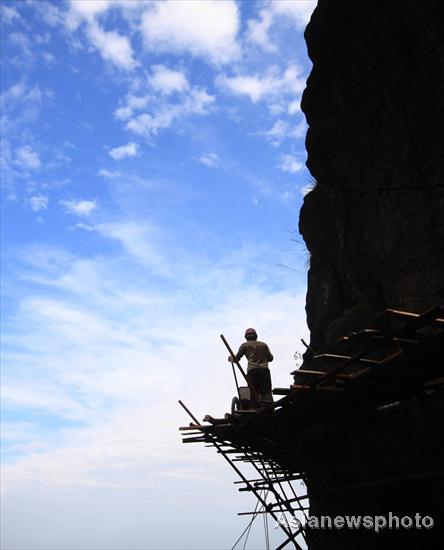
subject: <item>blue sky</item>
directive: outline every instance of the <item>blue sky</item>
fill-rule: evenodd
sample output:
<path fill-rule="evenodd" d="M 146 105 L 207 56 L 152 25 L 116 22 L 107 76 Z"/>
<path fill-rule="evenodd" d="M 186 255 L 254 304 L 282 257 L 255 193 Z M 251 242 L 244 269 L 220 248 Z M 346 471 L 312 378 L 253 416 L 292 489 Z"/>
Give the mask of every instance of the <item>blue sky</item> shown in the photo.
<path fill-rule="evenodd" d="M 235 390 L 220 337 L 222 331 L 236 348 L 246 326 L 255 326 L 276 356 L 272 372 L 274 386 L 288 386 L 300 337 L 306 337 L 304 305 L 307 255 L 297 231 L 298 211 L 312 178 L 305 167 L 305 120 L 299 105 L 310 66 L 302 33 L 316 2 L 312 1 L 255 2 L 213 1 L 162 2 L 90 0 L 77 2 L 1 1 L 2 23 L 2 343 L 2 499 L 2 547 L 9 549 L 229 548 L 246 524 L 235 512 L 254 508 L 254 501 L 230 484 L 234 479 L 214 451 L 182 444 L 176 428 L 189 422 L 176 403 L 181 397 L 199 417 L 225 414 Z M 252 533 L 252 543 L 262 546 L 260 530 Z"/>

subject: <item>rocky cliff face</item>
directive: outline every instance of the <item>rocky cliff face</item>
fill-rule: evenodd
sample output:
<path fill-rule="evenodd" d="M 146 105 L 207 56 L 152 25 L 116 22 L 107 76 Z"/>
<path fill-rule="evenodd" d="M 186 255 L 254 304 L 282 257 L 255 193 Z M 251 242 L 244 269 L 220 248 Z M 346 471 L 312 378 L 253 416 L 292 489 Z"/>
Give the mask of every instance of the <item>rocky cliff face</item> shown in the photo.
<path fill-rule="evenodd" d="M 306 143 L 308 152 L 307 166 L 317 182 L 316 187 L 305 198 L 300 217 L 300 231 L 311 254 L 306 311 L 313 349 L 320 349 L 345 333 L 368 325 L 374 314 L 388 307 L 421 311 L 444 300 L 444 13 L 442 0 L 392 0 L 388 2 L 372 2 L 368 0 L 320 0 L 306 31 L 306 39 L 313 68 L 301 103 L 309 125 Z"/>

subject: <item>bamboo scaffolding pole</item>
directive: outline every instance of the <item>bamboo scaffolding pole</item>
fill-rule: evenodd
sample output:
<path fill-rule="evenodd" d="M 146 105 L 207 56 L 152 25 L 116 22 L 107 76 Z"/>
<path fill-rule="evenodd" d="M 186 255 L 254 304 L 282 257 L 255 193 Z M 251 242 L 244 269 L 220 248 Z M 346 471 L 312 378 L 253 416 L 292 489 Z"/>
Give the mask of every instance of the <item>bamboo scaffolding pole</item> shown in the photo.
<path fill-rule="evenodd" d="M 250 390 L 251 397 L 256 400 L 258 399 L 258 395 L 255 389 L 249 380 L 245 372 L 239 362 L 235 359 L 236 355 L 233 351 L 223 334 L 221 334 L 220 337 L 225 345 L 231 356 L 233 360 L 233 361 L 230 362 L 236 364 L 236 365 L 240 371 L 246 382 Z"/>

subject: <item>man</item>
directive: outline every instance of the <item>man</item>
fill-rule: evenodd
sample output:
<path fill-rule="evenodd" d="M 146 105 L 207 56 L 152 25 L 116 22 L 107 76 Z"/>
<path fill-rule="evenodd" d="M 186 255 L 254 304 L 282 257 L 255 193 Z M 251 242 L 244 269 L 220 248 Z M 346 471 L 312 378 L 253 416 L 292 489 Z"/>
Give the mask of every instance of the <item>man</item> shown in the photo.
<path fill-rule="evenodd" d="M 245 355 L 248 361 L 247 376 L 249 382 L 257 392 L 259 400 L 272 401 L 272 390 L 270 372 L 267 364 L 274 360 L 267 344 L 258 340 L 257 334 L 254 328 L 248 328 L 245 332 L 245 336 L 246 342 L 241 344 L 235 358 L 229 356 L 228 361 L 239 361 Z"/>

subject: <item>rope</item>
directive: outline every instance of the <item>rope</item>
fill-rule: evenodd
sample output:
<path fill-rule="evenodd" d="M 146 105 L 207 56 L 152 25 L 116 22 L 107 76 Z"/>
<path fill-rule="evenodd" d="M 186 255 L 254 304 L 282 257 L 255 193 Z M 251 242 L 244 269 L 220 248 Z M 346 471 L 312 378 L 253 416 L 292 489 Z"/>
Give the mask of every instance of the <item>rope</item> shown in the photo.
<path fill-rule="evenodd" d="M 264 524 L 265 540 L 266 546 L 266 550 L 270 550 L 269 530 L 268 525 L 268 513 L 264 513 L 263 516 Z M 263 498 L 265 502 L 268 494 L 268 491 L 266 496 L 266 492 L 264 488 L 264 494 Z"/>
<path fill-rule="evenodd" d="M 259 505 L 259 501 L 257 501 L 253 516 L 251 520 L 247 526 L 239 537 L 234 544 L 231 549 L 232 550 L 234 550 L 237 545 L 247 531 L 247 530 L 251 529 L 251 526 L 253 522 L 256 518 L 258 514 L 257 511 L 257 509 Z M 247 538 L 248 540 L 248 536 L 247 534 Z"/>

